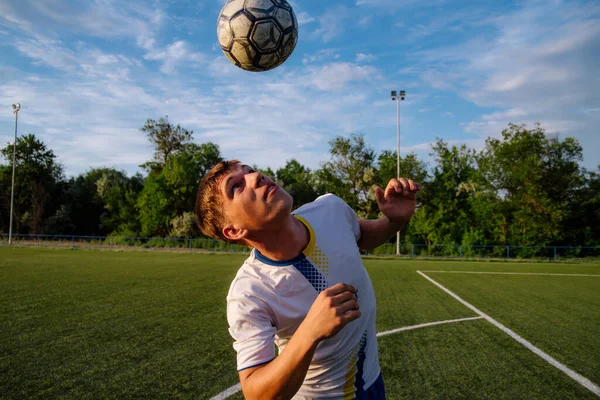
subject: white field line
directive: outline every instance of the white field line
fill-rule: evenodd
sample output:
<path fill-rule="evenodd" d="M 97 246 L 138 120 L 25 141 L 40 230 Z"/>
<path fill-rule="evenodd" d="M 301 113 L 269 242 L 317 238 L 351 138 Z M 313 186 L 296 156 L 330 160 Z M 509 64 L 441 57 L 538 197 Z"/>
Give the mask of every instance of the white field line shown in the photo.
<path fill-rule="evenodd" d="M 425 323 L 417 325 L 404 327 L 391 330 L 378 333 L 376 336 L 379 337 L 400 332 L 405 331 L 431 326 L 460 322 L 474 320 L 482 319 L 482 316 L 476 316 L 478 317 L 473 317 L 458 319 L 450 320 Z"/>
<path fill-rule="evenodd" d="M 223 400 L 227 398 L 240 391 L 241 391 L 241 384 L 239 383 L 235 385 L 218 394 L 210 399 L 211 400 Z"/>
<path fill-rule="evenodd" d="M 600 387 L 591 381 L 558 361 L 517 334 L 502 324 L 492 318 L 458 296 L 420 271 L 416 271 L 422 276 L 464 305 L 510 336 L 525 347 L 552 365 L 560 370 L 587 389 L 596 395 L 600 397 Z"/>
<path fill-rule="evenodd" d="M 536 273 L 514 272 L 499 272 L 477 271 L 453 271 L 431 270 L 424 270 L 421 272 L 428 273 L 445 273 L 468 274 L 479 274 L 502 275 L 522 275 L 545 276 L 561 276 L 584 277 L 596 277 L 600 278 L 600 274 L 575 274 L 553 273 Z"/>
<path fill-rule="evenodd" d="M 400 328 L 382 332 L 379 333 L 375 336 L 379 337 L 405 331 L 431 326 L 474 320 L 480 319 L 484 318 L 481 316 L 473 317 L 458 319 L 441 321 L 426 323 L 410 326 Z M 212 398 L 208 400 L 223 400 L 227 398 L 240 391 L 241 391 L 241 384 L 239 383 L 212 397 Z"/>

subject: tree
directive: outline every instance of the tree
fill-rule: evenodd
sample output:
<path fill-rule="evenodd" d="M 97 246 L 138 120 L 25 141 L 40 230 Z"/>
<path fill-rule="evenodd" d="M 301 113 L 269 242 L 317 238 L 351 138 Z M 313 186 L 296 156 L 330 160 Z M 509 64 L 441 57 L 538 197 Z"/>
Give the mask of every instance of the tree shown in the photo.
<path fill-rule="evenodd" d="M 181 151 L 185 156 L 189 158 L 192 167 L 198 178 L 198 182 L 217 164 L 223 160 L 218 145 L 212 142 L 207 142 L 199 145 L 194 143 L 187 143 L 182 146 Z"/>
<path fill-rule="evenodd" d="M 220 150 L 216 144 L 210 142 L 199 145 L 190 143 L 186 144 L 176 153 L 172 155 L 167 163 L 160 172 L 148 175 L 144 183 L 143 189 L 138 199 L 137 208 L 140 218 L 142 236 L 148 236 L 154 235 L 165 236 L 169 234 L 171 227 L 171 221 L 176 217 L 194 210 L 197 191 L 200 180 L 213 166 L 221 160 Z"/>
<path fill-rule="evenodd" d="M 372 192 L 375 174 L 374 162 L 375 158 L 375 151 L 365 143 L 364 135 L 352 134 L 348 139 L 340 136 L 333 139 L 329 142 L 330 148 L 331 160 L 323 164 L 322 168 L 315 173 L 317 190 L 320 193 L 332 192 L 346 201 L 352 208 L 356 210 L 358 215 L 365 218 L 377 212 L 373 205 L 375 196 Z"/>
<path fill-rule="evenodd" d="M 58 202 L 64 180 L 62 165 L 56 161 L 56 157 L 51 149 L 48 149 L 44 143 L 36 138 L 33 133 L 17 138 L 16 149 L 16 161 L 14 199 L 14 215 L 15 233 L 21 233 L 25 230 L 32 234 L 41 233 L 43 218 L 54 213 L 59 206 Z M 0 175 L 2 188 L 1 193 L 3 206 L 10 210 L 10 198 L 11 188 L 12 166 L 4 166 Z M 8 144 L 0 152 L 5 159 L 13 161 L 13 144 Z"/>
<path fill-rule="evenodd" d="M 198 230 L 196 222 L 195 215 L 193 212 L 185 212 L 180 215 L 175 217 L 171 222 L 171 226 L 172 228 L 169 234 L 170 237 L 187 238 L 191 237 L 197 234 Z"/>
<path fill-rule="evenodd" d="M 317 196 L 317 193 L 313 183 L 313 177 L 310 169 L 303 166 L 296 159 L 288 160 L 285 166 L 277 170 L 276 176 L 278 184 L 284 188 L 294 199 L 294 208 L 298 208 L 304 204 L 314 201 Z"/>
<path fill-rule="evenodd" d="M 137 205 L 141 227 L 141 235 L 147 237 L 155 235 L 166 236 L 169 231 L 169 222 L 178 214 L 172 205 L 172 201 L 173 197 L 164 175 L 162 173 L 158 175 L 149 174 L 144 181 L 144 187 L 138 198 Z"/>
<path fill-rule="evenodd" d="M 193 132 L 181 127 L 179 124 L 176 126 L 170 123 L 167 116 L 156 121 L 152 119 L 148 119 L 145 124 L 141 129 L 142 132 L 146 133 L 149 140 L 153 145 L 155 149 L 154 160 L 144 165 L 144 167 L 150 168 L 152 171 L 159 170 L 165 166 L 173 154 L 182 149 L 185 144 L 191 142 L 192 138 Z"/>
<path fill-rule="evenodd" d="M 103 231 L 113 234 L 124 233 L 128 235 L 137 235 L 140 230 L 140 223 L 137 217 L 136 206 L 138 197 L 143 187 L 143 178 L 139 173 L 130 178 L 128 178 L 125 172 L 112 169 L 104 171 L 101 177 L 96 181 L 96 185 L 98 196 L 102 200 L 104 208 L 103 212 L 100 216 L 100 225 Z"/>
<path fill-rule="evenodd" d="M 568 138 L 561 142 L 556 138 L 547 137 L 543 128 L 537 123 L 533 129 L 527 129 L 526 125 L 510 124 L 502 133 L 502 139 L 489 138 L 479 160 L 479 167 L 481 175 L 491 190 L 501 198 L 501 209 L 507 220 L 504 224 L 507 242 L 512 245 L 535 246 L 564 243 L 565 235 L 564 226 L 577 203 L 576 199 L 585 182 L 578 163 L 582 159 L 582 148 L 575 139 Z"/>
<path fill-rule="evenodd" d="M 427 166 L 423 161 L 419 160 L 415 153 L 409 153 L 404 157 L 400 157 L 400 176 L 412 179 L 416 182 L 423 184 L 430 178 L 427 170 Z M 376 182 L 380 187 L 385 188 L 390 179 L 396 177 L 397 173 L 397 157 L 395 151 L 385 150 L 378 156 L 377 163 Z"/>
<path fill-rule="evenodd" d="M 464 145 L 459 147 L 455 146 L 449 147 L 447 143 L 439 139 L 432 147 L 433 153 L 437 163 L 433 171 L 433 176 L 427 187 L 428 195 L 426 203 L 419 212 L 424 213 L 431 218 L 431 226 L 433 230 L 428 236 L 428 240 L 435 244 L 452 244 L 461 242 L 464 234 L 474 225 L 473 215 L 470 208 L 469 200 L 475 190 L 474 178 L 476 170 L 475 152 Z"/>

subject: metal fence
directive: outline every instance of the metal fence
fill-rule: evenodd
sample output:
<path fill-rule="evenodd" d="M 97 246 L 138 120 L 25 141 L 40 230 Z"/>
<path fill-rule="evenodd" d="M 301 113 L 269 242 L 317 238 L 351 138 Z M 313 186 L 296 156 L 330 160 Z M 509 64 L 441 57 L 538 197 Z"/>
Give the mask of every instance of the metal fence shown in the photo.
<path fill-rule="evenodd" d="M 400 255 L 396 255 L 396 246 L 392 244 L 386 244 L 364 254 L 370 256 L 382 256 L 412 258 L 445 258 L 468 259 L 534 259 L 559 260 L 580 258 L 585 259 L 600 259 L 600 246 L 591 247 L 579 246 L 526 246 L 438 244 L 433 245 L 421 244 L 405 244 L 400 245 Z M 171 238 L 153 237 L 149 238 L 139 237 L 51 235 L 20 235 L 12 235 L 12 245 L 22 247 L 48 247 L 121 249 L 164 250 L 187 252 L 213 252 L 246 253 L 250 250 L 246 247 L 208 238 Z M 1 239 L 0 246 L 9 246 L 8 239 L 8 234 L 0 234 Z"/>
<path fill-rule="evenodd" d="M 22 247 L 55 247 L 74 248 L 128 249 L 167 250 L 188 252 L 199 251 L 224 252 L 249 252 L 248 248 L 244 246 L 232 244 L 208 238 L 174 238 L 150 237 L 86 236 L 62 235 L 20 235 L 12 235 L 12 245 Z M 1 234 L 1 246 L 9 246 L 8 234 Z"/>
<path fill-rule="evenodd" d="M 446 258 L 467 259 L 471 258 L 478 259 L 536 259 L 559 260 L 580 258 L 585 259 L 600 259 L 600 246 L 518 246 L 496 245 L 471 245 L 449 244 L 401 244 L 400 249 L 401 256 L 416 258 L 432 258 L 439 257 Z M 369 252 L 368 255 L 387 256 L 392 256 L 396 255 L 396 246 L 392 244 L 385 244 Z"/>

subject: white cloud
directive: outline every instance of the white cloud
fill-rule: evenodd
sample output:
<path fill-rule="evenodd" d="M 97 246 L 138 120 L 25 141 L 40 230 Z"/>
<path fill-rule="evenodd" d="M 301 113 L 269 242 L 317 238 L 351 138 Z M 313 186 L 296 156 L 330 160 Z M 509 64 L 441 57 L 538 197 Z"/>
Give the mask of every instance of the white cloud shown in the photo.
<path fill-rule="evenodd" d="M 308 12 L 302 10 L 301 6 L 295 1 L 291 0 L 287 2 L 292 6 L 292 7 L 296 16 L 299 25 L 305 25 L 311 23 L 315 21 L 315 18 L 311 16 Z"/>
<path fill-rule="evenodd" d="M 299 25 L 304 25 L 315 21 L 315 18 L 311 16 L 306 12 L 300 12 L 296 14 L 297 20 Z"/>
<path fill-rule="evenodd" d="M 324 42 L 328 42 L 342 35 L 345 30 L 347 20 L 351 15 L 350 10 L 344 6 L 338 5 L 327 10 L 322 16 L 318 18 L 319 28 L 312 33 L 312 36 L 320 39 Z"/>
<path fill-rule="evenodd" d="M 393 9 L 409 7 L 424 7 L 439 6 L 444 4 L 448 2 L 448 0 L 357 0 L 356 3 L 357 6 L 371 7 L 381 7 L 394 10 Z"/>
<path fill-rule="evenodd" d="M 581 3 L 545 2 L 525 1 L 521 8 L 509 14 L 489 18 L 481 23 L 496 29 L 498 34 L 490 38 L 481 37 L 456 45 L 419 52 L 415 57 L 423 60 L 421 79 L 432 87 L 441 90 L 452 90 L 479 106 L 499 108 L 498 112 L 485 114 L 465 126 L 465 131 L 484 137 L 488 135 L 498 136 L 509 123 L 527 123 L 531 126 L 538 121 L 550 132 L 559 132 L 563 135 L 575 136 L 581 140 L 586 158 L 597 158 L 591 149 L 600 147 L 600 137 L 596 132 L 600 115 L 592 113 L 582 113 L 578 110 L 596 108 L 600 101 L 600 81 L 592 79 L 600 68 L 600 7 L 583 7 Z"/>
<path fill-rule="evenodd" d="M 374 55 L 370 54 L 358 53 L 356 56 L 356 62 L 359 63 L 366 63 L 374 61 L 376 58 Z"/>
<path fill-rule="evenodd" d="M 583 108 L 583 112 L 587 114 L 595 113 L 600 112 L 600 108 L 585 108 L 584 110 Z"/>
<path fill-rule="evenodd" d="M 156 31 L 160 29 L 165 17 L 164 13 L 159 7 L 151 6 L 143 2 L 132 1 L 117 3 L 110 1 L 98 1 L 87 3 L 62 0 L 47 1 L 23 0 L 17 3 L 4 1 L 0 1 L 0 22 L 3 18 L 8 25 L 17 27 L 21 30 L 31 35 L 41 34 L 47 37 L 54 36 L 56 31 L 68 29 L 76 33 L 103 38 L 128 37 L 135 39 L 139 37 L 148 38 L 152 37 Z"/>
<path fill-rule="evenodd" d="M 361 28 L 367 28 L 371 22 L 373 18 L 373 16 L 371 15 L 365 15 L 358 19 L 357 25 Z"/>
<path fill-rule="evenodd" d="M 190 62 L 195 65 L 206 60 L 206 58 L 203 54 L 191 51 L 188 44 L 183 39 L 175 42 L 163 49 L 149 51 L 144 57 L 144 59 L 149 60 L 162 61 L 164 65 L 159 69 L 166 74 L 172 74 L 177 66 L 179 64 L 183 62 Z"/>
<path fill-rule="evenodd" d="M 333 48 L 328 48 L 330 49 L 324 48 L 326 49 L 321 49 L 315 53 L 310 55 L 306 54 L 303 57 L 303 63 L 306 64 L 319 62 L 331 60 L 336 60 L 340 58 L 340 54 L 339 54 L 337 49 Z"/>
<path fill-rule="evenodd" d="M 366 66 L 359 66 L 355 64 L 347 63 L 330 63 L 317 70 L 313 70 L 311 82 L 320 90 L 339 90 L 344 88 L 349 83 L 353 81 L 363 81 L 378 78 L 378 72 L 374 67 Z"/>

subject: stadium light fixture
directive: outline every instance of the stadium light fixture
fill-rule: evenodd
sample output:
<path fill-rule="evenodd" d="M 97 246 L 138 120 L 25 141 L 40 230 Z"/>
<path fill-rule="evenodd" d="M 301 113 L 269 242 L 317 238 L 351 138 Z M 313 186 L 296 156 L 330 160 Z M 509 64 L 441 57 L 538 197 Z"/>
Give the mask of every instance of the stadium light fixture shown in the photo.
<path fill-rule="evenodd" d="M 396 90 L 391 90 L 391 96 L 393 101 L 396 101 L 397 105 L 397 178 L 401 177 L 400 176 L 400 101 L 405 100 L 406 94 L 405 90 L 400 90 L 399 96 Z M 397 232 L 396 245 L 396 255 L 400 255 L 400 232 Z"/>
<path fill-rule="evenodd" d="M 13 113 L 15 114 L 15 131 L 13 149 L 13 154 L 12 177 L 11 194 L 9 231 L 9 245 L 13 244 L 12 243 L 12 236 L 13 218 L 14 196 L 15 177 L 16 155 L 16 144 L 17 136 L 18 118 L 18 114 L 21 107 L 20 103 L 15 103 L 17 104 L 12 104 Z"/>

